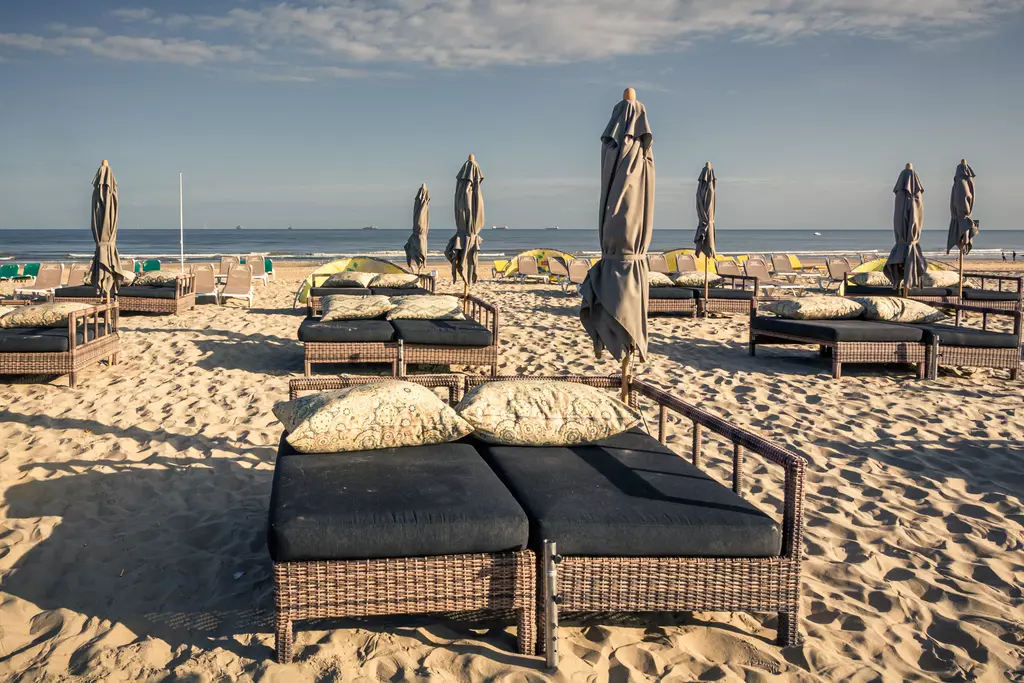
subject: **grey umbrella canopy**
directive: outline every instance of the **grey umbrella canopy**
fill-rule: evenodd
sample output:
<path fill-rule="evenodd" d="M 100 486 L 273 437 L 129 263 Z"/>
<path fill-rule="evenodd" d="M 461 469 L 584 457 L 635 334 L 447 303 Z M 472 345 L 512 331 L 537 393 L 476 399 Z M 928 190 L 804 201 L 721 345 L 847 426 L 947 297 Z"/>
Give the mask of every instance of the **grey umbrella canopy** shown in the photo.
<path fill-rule="evenodd" d="M 894 209 L 894 230 L 895 244 L 888 257 L 883 269 L 894 288 L 902 288 L 905 294 L 910 288 L 919 287 L 921 277 L 928 268 L 919 244 L 923 221 L 923 185 L 910 163 L 901 173 L 893 190 L 895 196 Z"/>
<path fill-rule="evenodd" d="M 484 177 L 472 154 L 471 154 L 458 173 L 454 199 L 456 233 L 449 241 L 445 250 L 445 256 L 451 262 L 453 282 L 457 281 L 460 276 L 467 287 L 477 281 L 477 260 L 481 239 L 479 235 L 484 223 L 484 202 L 481 187 Z"/>
<path fill-rule="evenodd" d="M 103 160 L 93 179 L 93 192 L 91 206 L 91 227 L 96 246 L 91 273 L 91 281 L 105 297 L 117 294 L 119 284 L 126 278 L 121 269 L 116 243 L 118 214 L 118 195 L 117 184 L 112 170 L 107 161 Z"/>
<path fill-rule="evenodd" d="M 405 245 L 407 264 L 410 269 L 415 268 L 418 272 L 426 265 L 427 245 L 427 236 L 429 228 L 429 210 L 430 194 L 425 184 L 422 184 L 414 200 L 413 211 L 413 223 L 412 234 Z"/>
<path fill-rule="evenodd" d="M 978 232 L 977 224 L 971 217 L 973 208 L 975 191 L 974 180 L 976 176 L 966 160 L 962 160 L 955 172 L 950 201 L 950 211 L 951 217 L 947 241 L 947 254 L 956 247 L 964 255 L 969 254 L 972 248 L 972 243 Z"/>
<path fill-rule="evenodd" d="M 653 137 L 645 109 L 629 88 L 614 110 L 601 138 L 601 191 L 599 215 L 599 236 L 602 258 L 590 270 L 581 288 L 582 301 L 580 315 L 583 326 L 594 342 L 595 354 L 599 356 L 606 347 L 615 358 L 626 358 L 635 351 L 643 361 L 647 354 L 648 269 L 646 258 L 653 231 L 653 216 L 655 185 L 655 167 L 653 153 Z"/>
<path fill-rule="evenodd" d="M 708 279 L 708 268 L 709 260 L 714 258 L 716 253 L 715 230 L 715 194 L 716 176 L 709 161 L 699 174 L 696 195 L 696 209 L 698 220 L 698 224 L 694 240 L 696 254 L 705 256 L 705 300 L 707 299 Z"/>

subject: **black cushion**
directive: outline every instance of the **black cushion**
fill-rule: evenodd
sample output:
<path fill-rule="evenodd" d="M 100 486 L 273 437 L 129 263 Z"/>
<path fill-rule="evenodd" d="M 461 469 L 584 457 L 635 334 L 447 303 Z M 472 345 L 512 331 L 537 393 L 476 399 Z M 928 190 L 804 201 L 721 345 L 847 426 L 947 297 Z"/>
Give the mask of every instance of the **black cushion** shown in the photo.
<path fill-rule="evenodd" d="M 694 299 L 695 295 L 694 291 L 688 288 L 672 286 L 673 287 L 649 287 L 649 299 L 673 300 L 686 299 Z"/>
<path fill-rule="evenodd" d="M 936 335 L 939 339 L 939 343 L 944 346 L 961 347 L 1006 348 L 1015 348 L 1018 340 L 1014 334 L 939 324 L 913 324 L 912 326 L 923 330 L 925 343 L 931 343 Z"/>
<path fill-rule="evenodd" d="M 848 284 L 845 289 L 845 296 L 900 296 L 901 292 L 891 287 L 883 286 L 866 286 L 862 285 Z M 938 297 L 951 296 L 956 294 L 956 288 L 942 287 L 922 287 L 920 288 L 911 288 L 908 294 L 912 297 Z"/>
<path fill-rule="evenodd" d="M 324 322 L 317 318 L 311 318 L 307 317 L 300 325 L 298 332 L 298 340 L 305 342 L 383 342 L 392 341 L 395 337 L 395 331 L 390 322 L 385 320 L 361 320 Z"/>
<path fill-rule="evenodd" d="M 69 351 L 68 331 L 66 326 L 55 328 L 22 328 L 0 329 L 0 352 L 38 353 L 43 352 L 65 352 Z M 86 338 L 80 328 L 76 335 L 76 344 L 84 344 Z M 87 336 L 90 341 L 96 338 L 96 333 L 90 325 Z M 105 336 L 105 330 L 101 328 L 98 336 Z"/>
<path fill-rule="evenodd" d="M 460 443 L 332 454 L 297 454 L 283 438 L 278 453 L 271 498 L 267 541 L 273 560 L 281 561 L 429 556 L 466 553 L 488 553 L 524 549 L 528 538 L 528 523 L 524 512 L 471 445 Z"/>
<path fill-rule="evenodd" d="M 132 285 L 134 286 L 121 287 L 118 293 L 118 297 L 125 298 L 144 298 L 175 299 L 177 292 L 177 286 L 172 286 Z"/>
<path fill-rule="evenodd" d="M 1016 292 L 991 290 L 965 287 L 963 291 L 963 299 L 969 301 L 1016 301 L 1020 299 L 1020 294 Z"/>
<path fill-rule="evenodd" d="M 571 447 L 527 447 L 478 444 L 477 448 L 522 506 L 530 522 L 530 547 L 539 552 L 545 539 L 556 541 L 559 553 L 567 555 L 616 556 L 751 557 L 777 556 L 781 550 L 781 529 L 775 521 L 645 433 L 631 431 L 590 445 Z"/>
<path fill-rule="evenodd" d="M 829 342 L 922 342 L 924 332 L 915 326 L 883 322 L 859 320 L 790 320 L 767 316 L 756 316 L 750 324 L 754 330 L 770 335 L 773 332 L 794 335 Z"/>
<path fill-rule="evenodd" d="M 394 326 L 398 338 L 409 344 L 416 344 L 473 347 L 486 347 L 492 344 L 492 335 L 489 329 L 475 320 L 394 320 L 390 322 Z"/>
<path fill-rule="evenodd" d="M 395 288 L 371 287 L 369 292 L 375 295 L 381 295 L 390 297 L 395 296 L 428 295 L 429 291 L 421 287 L 405 288 Z"/>
<path fill-rule="evenodd" d="M 322 297 L 332 295 L 343 295 L 366 296 L 370 295 L 371 291 L 367 288 L 351 287 L 346 288 L 336 287 L 329 288 L 321 287 L 311 288 L 309 295 L 316 297 Z"/>
<path fill-rule="evenodd" d="M 746 300 L 751 300 L 754 296 L 754 292 L 750 290 L 723 288 L 709 288 L 708 293 L 709 299 Z M 704 298 L 704 291 L 702 287 L 700 288 L 690 288 L 695 294 L 696 298 Z"/>
<path fill-rule="evenodd" d="M 97 287 L 90 285 L 80 285 L 78 286 L 65 286 L 55 289 L 54 294 L 55 298 L 99 298 L 102 296 Z"/>

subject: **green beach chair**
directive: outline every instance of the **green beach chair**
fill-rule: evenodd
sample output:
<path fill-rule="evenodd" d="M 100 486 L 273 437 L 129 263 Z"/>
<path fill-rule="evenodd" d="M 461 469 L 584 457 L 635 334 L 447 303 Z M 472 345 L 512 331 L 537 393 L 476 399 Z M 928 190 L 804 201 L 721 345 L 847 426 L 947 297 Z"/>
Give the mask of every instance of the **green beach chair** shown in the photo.
<path fill-rule="evenodd" d="M 19 272 L 19 266 L 16 264 L 5 264 L 0 267 L 0 281 L 6 281 L 17 277 Z"/>
<path fill-rule="evenodd" d="M 161 262 L 157 259 L 148 259 L 143 262 L 142 267 L 143 272 L 157 271 L 161 270 Z"/>
<path fill-rule="evenodd" d="M 275 280 L 275 274 L 273 268 L 273 261 L 269 258 L 264 258 L 265 266 L 265 272 L 270 280 Z"/>
<path fill-rule="evenodd" d="M 23 269 L 22 274 L 11 278 L 13 280 L 28 280 L 33 279 L 38 276 L 41 265 L 40 263 L 26 263 Z"/>

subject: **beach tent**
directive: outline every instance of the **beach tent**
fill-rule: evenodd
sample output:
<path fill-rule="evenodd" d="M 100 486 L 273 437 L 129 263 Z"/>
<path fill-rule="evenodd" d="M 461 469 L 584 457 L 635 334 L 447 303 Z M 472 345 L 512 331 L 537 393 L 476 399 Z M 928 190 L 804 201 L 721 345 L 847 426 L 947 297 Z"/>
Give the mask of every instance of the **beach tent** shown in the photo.
<path fill-rule="evenodd" d="M 296 293 L 293 303 L 293 307 L 306 302 L 309 291 L 312 287 L 314 275 L 332 274 L 353 271 L 373 273 L 409 273 L 410 271 L 393 262 L 366 256 L 358 256 L 339 259 L 323 265 L 314 270 L 303 282 Z"/>

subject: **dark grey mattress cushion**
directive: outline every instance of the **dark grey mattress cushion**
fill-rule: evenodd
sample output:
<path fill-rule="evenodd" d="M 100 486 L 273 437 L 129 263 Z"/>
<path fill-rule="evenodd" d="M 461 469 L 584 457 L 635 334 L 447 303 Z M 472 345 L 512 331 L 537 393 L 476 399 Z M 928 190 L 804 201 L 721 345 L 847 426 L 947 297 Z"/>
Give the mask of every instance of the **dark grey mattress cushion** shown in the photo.
<path fill-rule="evenodd" d="M 492 344 L 492 335 L 489 329 L 475 320 L 394 320 L 390 322 L 394 327 L 398 338 L 409 344 L 475 347 L 486 347 Z"/>
<path fill-rule="evenodd" d="M 407 288 L 395 288 L 371 287 L 369 292 L 375 295 L 381 295 L 390 297 L 420 295 L 425 295 L 429 294 L 428 290 L 421 287 Z"/>
<path fill-rule="evenodd" d="M 679 300 L 694 299 L 695 295 L 694 291 L 690 289 L 682 287 L 649 287 L 649 299 L 674 300 Z"/>
<path fill-rule="evenodd" d="M 177 290 L 175 286 L 158 286 L 140 285 L 136 286 L 121 287 L 117 295 L 122 298 L 145 298 L 176 299 Z"/>
<path fill-rule="evenodd" d="M 725 288 L 709 288 L 708 293 L 710 299 L 743 300 L 751 300 L 755 294 L 752 290 L 748 290 Z M 704 292 L 703 288 L 691 288 L 697 298 L 704 298 Z"/>
<path fill-rule="evenodd" d="M 891 287 L 881 286 L 867 286 L 848 284 L 845 290 L 845 296 L 900 296 L 900 292 Z M 921 288 L 911 288 L 908 294 L 912 297 L 939 297 L 956 295 L 956 288 L 940 287 L 923 287 Z"/>
<path fill-rule="evenodd" d="M 311 289 L 309 293 L 311 296 L 320 297 L 331 295 L 342 295 L 367 296 L 371 294 L 370 289 L 366 288 L 353 287 L 343 288 L 333 288 L 317 287 Z"/>
<path fill-rule="evenodd" d="M 1000 291 L 965 287 L 963 291 L 963 299 L 967 301 L 1016 301 L 1020 299 L 1020 294 L 1016 292 Z"/>
<path fill-rule="evenodd" d="M 299 340 L 305 342 L 387 342 L 395 339 L 395 330 L 389 321 L 383 320 L 363 320 L 322 322 L 319 318 L 313 318 L 307 317 L 300 325 L 298 332 Z"/>
<path fill-rule="evenodd" d="M 69 348 L 67 328 L 63 326 L 58 328 L 22 328 L 0 329 L 0 353 L 7 352 L 32 353 L 45 352 L 67 352 Z M 76 344 L 83 344 L 87 338 L 79 330 L 76 335 Z M 91 326 L 88 330 L 88 340 L 92 340 L 98 337 Z M 104 329 L 99 329 L 99 336 L 104 336 Z"/>
<path fill-rule="evenodd" d="M 936 335 L 941 345 L 955 347 L 1012 348 L 1017 347 L 1017 338 L 1012 334 L 939 324 L 913 324 L 912 326 L 923 330 L 925 343 L 931 343 Z"/>
<path fill-rule="evenodd" d="M 283 438 L 279 447 L 270 505 L 267 543 L 274 561 L 415 557 L 467 553 L 488 553 L 524 549 L 528 538 L 528 522 L 522 509 L 471 445 L 460 443 L 332 454 L 297 454 Z"/>
<path fill-rule="evenodd" d="M 781 528 L 775 521 L 645 433 L 631 431 L 590 445 L 571 447 L 529 447 L 476 444 L 479 451 L 523 507 L 530 522 L 530 547 L 539 552 L 545 539 L 556 541 L 559 553 L 566 555 L 604 556 L 763 557 L 779 555 L 781 548 Z"/>
<path fill-rule="evenodd" d="M 99 291 L 95 286 L 87 285 L 81 285 L 77 286 L 65 286 L 55 289 L 54 294 L 55 298 L 99 298 L 102 296 Z"/>
<path fill-rule="evenodd" d="M 750 324 L 754 330 L 769 335 L 774 332 L 799 336 L 829 342 L 922 342 L 924 332 L 914 326 L 874 321 L 854 320 L 790 320 L 766 316 L 756 316 Z"/>

